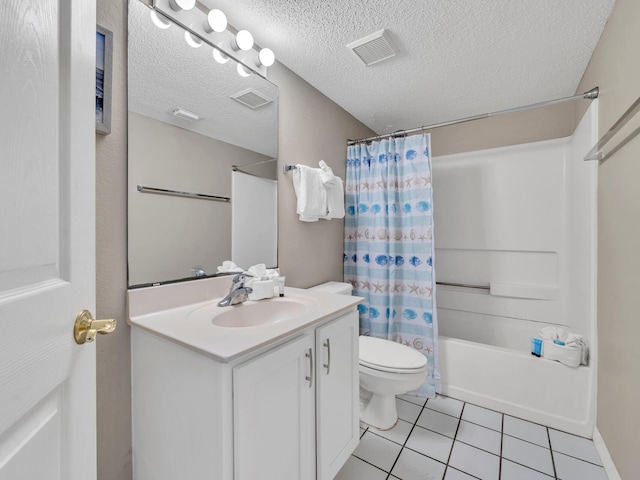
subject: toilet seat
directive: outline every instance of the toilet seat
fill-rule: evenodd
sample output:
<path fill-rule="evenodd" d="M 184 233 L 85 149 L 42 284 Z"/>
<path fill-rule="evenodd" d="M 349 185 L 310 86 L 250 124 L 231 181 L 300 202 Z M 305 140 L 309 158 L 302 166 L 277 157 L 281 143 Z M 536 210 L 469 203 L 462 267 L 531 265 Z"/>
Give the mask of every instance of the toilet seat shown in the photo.
<path fill-rule="evenodd" d="M 360 365 L 374 370 L 402 374 L 421 373 L 427 368 L 427 361 L 426 357 L 417 351 L 405 345 L 391 341 L 367 336 L 359 336 L 359 345 L 360 349 L 359 360 Z"/>

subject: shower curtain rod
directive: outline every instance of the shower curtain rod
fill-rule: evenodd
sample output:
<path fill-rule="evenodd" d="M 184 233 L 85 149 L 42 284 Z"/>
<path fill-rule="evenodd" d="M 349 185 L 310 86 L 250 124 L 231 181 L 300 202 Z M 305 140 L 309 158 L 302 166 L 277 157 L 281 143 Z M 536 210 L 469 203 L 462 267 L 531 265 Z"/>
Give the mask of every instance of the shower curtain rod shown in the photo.
<path fill-rule="evenodd" d="M 392 133 L 379 135 L 356 140 L 348 140 L 346 145 L 353 145 L 392 137 L 401 136 L 412 133 L 473 121 L 495 116 L 556 104 L 563 103 L 575 100 L 586 99 L 592 100 L 598 98 L 599 88 L 596 87 L 582 94 L 562 98 L 508 109 L 471 116 L 459 119 L 406 130 L 402 130 Z"/>
<path fill-rule="evenodd" d="M 241 165 L 232 165 L 231 167 L 233 171 L 240 171 L 244 173 L 248 173 L 241 170 L 241 169 L 245 167 L 250 167 L 256 165 L 277 161 L 277 158 L 274 158 L 270 159 L 261 161 L 253 162 Z"/>

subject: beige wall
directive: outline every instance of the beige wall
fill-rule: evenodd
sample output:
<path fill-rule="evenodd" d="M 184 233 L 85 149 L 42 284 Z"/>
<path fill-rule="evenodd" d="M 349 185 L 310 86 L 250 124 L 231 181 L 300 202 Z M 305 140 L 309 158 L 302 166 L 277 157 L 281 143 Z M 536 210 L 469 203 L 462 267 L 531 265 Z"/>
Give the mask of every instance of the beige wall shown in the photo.
<path fill-rule="evenodd" d="M 97 0 L 97 23 L 113 32 L 113 80 L 112 133 L 106 136 L 96 135 L 96 289 L 96 318 L 116 318 L 118 322 L 117 330 L 109 336 L 101 336 L 96 343 L 97 357 L 98 479 L 103 480 L 127 480 L 131 478 L 131 458 L 130 351 L 129 328 L 125 321 L 125 294 L 127 286 L 126 242 L 127 194 L 127 60 L 126 52 L 127 44 L 126 26 L 127 18 L 127 0 Z"/>
<path fill-rule="evenodd" d="M 638 316 L 638 292 L 640 288 L 640 189 L 637 184 L 640 177 L 640 135 L 630 142 L 599 167 L 598 210 L 598 393 L 597 426 L 623 479 L 640 478 L 640 435 L 637 430 L 640 423 L 640 349 L 637 344 L 640 333 L 640 322 Z M 600 86 L 599 109 L 599 136 L 601 137 L 640 95 L 640 3 L 636 0 L 618 0 L 578 90 L 595 85 Z"/>
<path fill-rule="evenodd" d="M 432 154 L 436 156 L 466 152 L 533 142 L 570 136 L 573 132 L 577 124 L 574 114 L 574 105 L 570 102 L 492 117 L 472 122 L 459 124 L 440 128 L 431 131 Z M 588 106 L 589 102 L 584 100 L 584 105 Z"/>
<path fill-rule="evenodd" d="M 333 169 L 334 173 L 344 179 L 346 170 L 346 141 L 350 138 L 363 138 L 374 133 L 358 122 L 349 114 L 299 77 L 280 64 L 269 69 L 269 79 L 279 86 L 279 169 L 284 162 L 289 165 L 302 164 L 317 167 L 319 161 L 323 160 Z M 296 214 L 296 200 L 292 184 L 292 174 L 280 174 L 278 187 L 279 209 L 278 213 L 279 227 L 278 261 L 281 272 L 289 285 L 304 288 L 330 280 L 343 281 L 343 220 L 321 220 L 311 223 L 299 221 Z"/>

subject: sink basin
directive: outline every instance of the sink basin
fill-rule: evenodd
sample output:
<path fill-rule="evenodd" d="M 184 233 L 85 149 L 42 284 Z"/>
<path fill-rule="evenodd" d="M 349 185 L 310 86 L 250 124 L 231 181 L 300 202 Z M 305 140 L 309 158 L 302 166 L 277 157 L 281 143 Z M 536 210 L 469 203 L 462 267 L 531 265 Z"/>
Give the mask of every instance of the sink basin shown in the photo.
<path fill-rule="evenodd" d="M 295 296 L 289 296 L 285 297 L 276 297 L 269 299 L 257 301 L 248 301 L 234 306 L 224 307 L 217 307 L 219 311 L 215 312 L 211 322 L 218 327 L 240 328 L 253 327 L 269 325 L 293 319 L 308 311 L 316 305 L 317 301 L 313 297 Z"/>

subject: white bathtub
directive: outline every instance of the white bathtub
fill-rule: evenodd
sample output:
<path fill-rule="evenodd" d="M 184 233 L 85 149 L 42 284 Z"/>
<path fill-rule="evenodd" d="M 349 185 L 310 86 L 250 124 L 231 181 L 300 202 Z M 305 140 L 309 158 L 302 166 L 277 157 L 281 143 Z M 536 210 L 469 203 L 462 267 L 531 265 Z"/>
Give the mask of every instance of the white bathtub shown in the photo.
<path fill-rule="evenodd" d="M 560 363 L 533 356 L 529 353 L 500 347 L 439 336 L 439 357 L 442 382 L 442 394 L 550 427 L 586 437 L 591 438 L 595 421 L 595 374 L 593 366 L 568 367 Z"/>
<path fill-rule="evenodd" d="M 444 394 L 531 421 L 586 437 L 592 437 L 595 420 L 597 347 L 596 321 L 597 163 L 583 161 L 584 155 L 597 140 L 597 101 L 594 101 L 571 137 L 433 158 L 435 268 L 440 284 L 436 290 L 438 327 L 440 336 L 439 360 Z M 530 355 L 530 338 L 537 337 L 544 326 L 556 326 L 584 336 L 591 349 L 591 365 L 574 368 Z M 457 287 L 450 284 L 476 285 L 484 288 Z"/>

